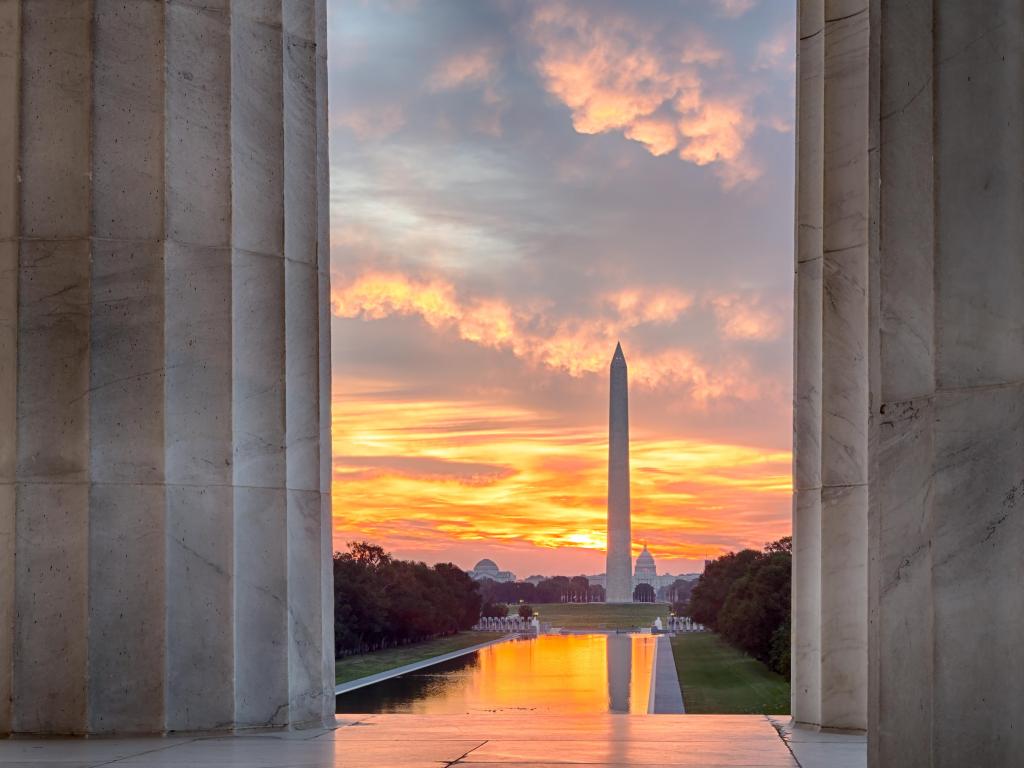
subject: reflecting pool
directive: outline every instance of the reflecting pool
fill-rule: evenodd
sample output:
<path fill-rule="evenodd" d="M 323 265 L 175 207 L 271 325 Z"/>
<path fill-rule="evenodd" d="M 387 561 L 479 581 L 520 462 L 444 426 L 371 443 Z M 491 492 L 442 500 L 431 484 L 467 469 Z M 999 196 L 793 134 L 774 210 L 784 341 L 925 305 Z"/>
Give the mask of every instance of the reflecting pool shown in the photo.
<path fill-rule="evenodd" d="M 451 714 L 477 712 L 622 713 L 647 714 L 656 636 L 635 634 L 588 634 L 584 635 L 545 635 L 535 638 L 511 640 L 488 647 L 475 653 L 337 696 L 337 713 L 388 713 Z"/>

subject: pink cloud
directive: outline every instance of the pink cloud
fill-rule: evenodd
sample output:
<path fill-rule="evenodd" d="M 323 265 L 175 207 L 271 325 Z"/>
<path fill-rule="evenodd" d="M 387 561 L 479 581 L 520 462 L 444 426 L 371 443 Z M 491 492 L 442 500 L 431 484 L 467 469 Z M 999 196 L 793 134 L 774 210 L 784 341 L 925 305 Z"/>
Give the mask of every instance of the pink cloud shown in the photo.
<path fill-rule="evenodd" d="M 694 110 L 682 114 L 678 126 L 685 141 L 679 151 L 680 158 L 700 166 L 715 164 L 724 186 L 730 188 L 740 183 L 756 180 L 762 171 L 746 157 L 746 144 L 754 130 L 756 123 L 740 104 L 723 101 L 707 101 Z"/>
<path fill-rule="evenodd" d="M 492 80 L 497 70 L 497 53 L 489 47 L 481 47 L 473 50 L 456 53 L 442 60 L 431 74 L 428 84 L 431 90 L 436 91 L 454 90 L 459 88 L 485 85 Z"/>
<path fill-rule="evenodd" d="M 439 277 L 417 278 L 402 274 L 368 271 L 349 281 L 335 275 L 332 288 L 332 313 L 339 317 L 371 320 L 394 316 L 416 316 L 438 331 L 455 333 L 461 339 L 487 348 L 506 350 L 528 363 L 575 377 L 605 373 L 616 341 L 622 339 L 628 348 L 628 332 L 646 323 L 671 323 L 692 307 L 693 299 L 679 292 L 644 289 L 630 289 L 602 297 L 593 316 L 549 319 L 543 307 L 509 303 L 499 298 L 465 300 L 459 297 L 453 284 Z M 740 357 L 728 358 L 711 367 L 692 351 L 684 348 L 668 348 L 656 352 L 627 350 L 633 384 L 651 389 L 678 385 L 687 390 L 693 402 L 701 407 L 722 397 L 754 401 L 765 394 L 747 360 Z M 725 328 L 735 330 L 735 338 L 749 338 L 749 327 L 736 320 Z"/>
<path fill-rule="evenodd" d="M 755 67 L 759 69 L 777 69 L 789 72 L 795 72 L 795 34 L 791 28 L 785 27 L 761 42 L 758 46 L 755 61 Z"/>
<path fill-rule="evenodd" d="M 766 341 L 778 338 L 785 326 L 785 320 L 780 309 L 765 306 L 755 297 L 732 293 L 714 297 L 710 301 L 723 337 L 732 340 L 747 340 Z"/>
<path fill-rule="evenodd" d="M 334 117 L 334 122 L 349 129 L 358 139 L 363 141 L 383 139 L 395 133 L 405 125 L 405 117 L 403 108 L 398 104 L 385 104 L 349 109 L 341 112 Z"/>
<path fill-rule="evenodd" d="M 729 56 L 693 29 L 669 51 L 655 45 L 656 28 L 630 18 L 598 13 L 584 5 L 554 2 L 535 6 L 529 25 L 530 38 L 538 52 L 536 67 L 547 91 L 571 109 L 573 128 L 584 135 L 618 131 L 627 139 L 640 143 L 654 156 L 665 156 L 678 148 L 678 158 L 697 165 L 713 165 L 725 188 L 756 179 L 762 173 L 745 148 L 757 124 L 750 107 L 738 93 L 720 94 L 711 85 L 706 71 L 721 66 Z"/>
<path fill-rule="evenodd" d="M 722 14 L 731 18 L 736 18 L 743 15 L 749 11 L 757 4 L 758 0 L 715 0 Z"/>

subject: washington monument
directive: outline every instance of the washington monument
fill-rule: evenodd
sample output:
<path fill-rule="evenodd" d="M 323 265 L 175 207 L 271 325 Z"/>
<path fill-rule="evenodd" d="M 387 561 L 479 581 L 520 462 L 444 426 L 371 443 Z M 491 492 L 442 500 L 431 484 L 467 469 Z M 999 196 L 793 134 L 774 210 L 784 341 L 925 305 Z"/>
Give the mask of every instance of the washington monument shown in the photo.
<path fill-rule="evenodd" d="M 610 366 L 609 450 L 607 508 L 608 514 L 607 531 L 606 599 L 610 603 L 632 603 L 631 534 L 628 409 L 627 367 L 621 345 L 617 344 Z"/>

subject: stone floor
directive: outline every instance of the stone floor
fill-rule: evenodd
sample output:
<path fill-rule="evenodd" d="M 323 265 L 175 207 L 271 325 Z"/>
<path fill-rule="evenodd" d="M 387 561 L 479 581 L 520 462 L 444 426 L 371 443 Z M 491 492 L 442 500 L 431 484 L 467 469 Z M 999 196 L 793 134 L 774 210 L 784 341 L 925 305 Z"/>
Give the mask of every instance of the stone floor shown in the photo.
<path fill-rule="evenodd" d="M 210 737 L 173 736 L 162 738 L 88 739 L 40 739 L 18 738 L 0 740 L 0 765 L 4 768 L 95 768 L 102 765 L 120 768 L 323 768 L 330 766 L 380 766 L 386 768 L 439 768 L 452 765 L 481 768 L 498 764 L 538 768 L 545 766 L 670 766 L 794 768 L 862 768 L 865 764 L 864 737 L 792 732 L 781 718 L 776 721 L 760 716 L 659 715 L 655 716 L 591 715 L 554 716 L 482 714 L 474 716 L 432 715 L 372 715 L 341 720 L 337 729 Z"/>

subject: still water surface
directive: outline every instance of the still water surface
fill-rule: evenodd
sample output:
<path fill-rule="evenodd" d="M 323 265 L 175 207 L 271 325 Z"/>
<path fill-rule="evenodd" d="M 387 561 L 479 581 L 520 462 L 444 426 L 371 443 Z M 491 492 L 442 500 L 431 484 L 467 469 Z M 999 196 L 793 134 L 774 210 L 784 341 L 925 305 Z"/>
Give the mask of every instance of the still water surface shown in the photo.
<path fill-rule="evenodd" d="M 646 714 L 648 707 L 655 637 L 648 635 L 589 634 L 585 635 L 552 635 L 505 641 L 460 658 L 337 696 L 337 713 L 388 713 L 451 714 L 477 712 L 616 713 Z"/>

